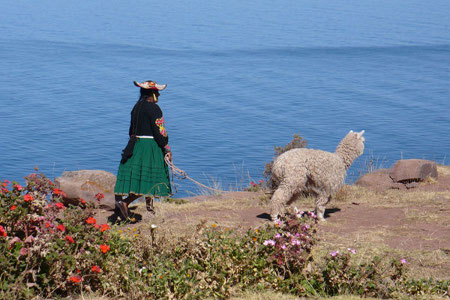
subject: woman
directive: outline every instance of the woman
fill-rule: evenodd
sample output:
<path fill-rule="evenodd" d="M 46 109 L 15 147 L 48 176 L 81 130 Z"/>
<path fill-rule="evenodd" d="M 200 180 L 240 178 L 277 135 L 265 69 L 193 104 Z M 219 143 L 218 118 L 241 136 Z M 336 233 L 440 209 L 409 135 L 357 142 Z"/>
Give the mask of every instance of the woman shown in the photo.
<path fill-rule="evenodd" d="M 116 212 L 125 221 L 129 216 L 128 205 L 141 196 L 145 196 L 147 210 L 154 214 L 153 201 L 154 196 L 167 196 L 171 194 L 171 188 L 168 167 L 164 160 L 165 155 L 172 162 L 172 155 L 168 140 L 167 132 L 164 127 L 164 119 L 161 110 L 157 104 L 159 97 L 159 91 L 164 90 L 167 85 L 160 85 L 150 80 L 140 83 L 135 81 L 134 84 L 140 88 L 140 96 L 131 113 L 131 119 L 129 132 L 130 140 L 127 146 L 122 153 L 122 158 L 119 168 L 114 192 L 116 200 Z M 128 196 L 124 199 L 123 200 L 123 196 Z"/>

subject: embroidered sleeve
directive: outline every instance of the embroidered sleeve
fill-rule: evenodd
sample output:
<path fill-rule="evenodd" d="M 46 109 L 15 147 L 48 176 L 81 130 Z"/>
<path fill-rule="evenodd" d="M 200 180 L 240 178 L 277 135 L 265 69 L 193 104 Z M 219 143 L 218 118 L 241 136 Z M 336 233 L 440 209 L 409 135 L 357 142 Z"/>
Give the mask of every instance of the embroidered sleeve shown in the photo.
<path fill-rule="evenodd" d="M 165 153 L 171 151 L 169 146 L 168 143 L 169 140 L 167 131 L 165 128 L 165 121 L 163 117 L 162 112 L 159 107 L 155 104 L 154 104 L 151 116 L 151 123 L 154 138 L 158 145 Z"/>
<path fill-rule="evenodd" d="M 159 118 L 157 118 L 155 122 L 156 125 L 158 126 L 160 134 L 165 137 L 167 137 L 167 132 L 165 128 L 164 129 L 165 123 L 165 121 L 163 117 Z"/>

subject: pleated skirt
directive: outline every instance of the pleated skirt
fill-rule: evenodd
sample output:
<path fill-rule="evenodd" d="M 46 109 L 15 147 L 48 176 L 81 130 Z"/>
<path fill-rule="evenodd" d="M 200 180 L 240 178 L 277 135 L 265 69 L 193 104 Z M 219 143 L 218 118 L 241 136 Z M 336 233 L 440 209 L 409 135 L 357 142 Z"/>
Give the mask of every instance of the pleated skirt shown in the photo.
<path fill-rule="evenodd" d="M 154 140 L 149 138 L 138 138 L 134 147 L 132 157 L 128 159 L 125 163 L 120 163 L 114 192 L 115 194 L 124 195 L 132 194 L 141 195 L 168 196 L 172 194 L 168 167 L 164 160 L 164 153 Z"/>

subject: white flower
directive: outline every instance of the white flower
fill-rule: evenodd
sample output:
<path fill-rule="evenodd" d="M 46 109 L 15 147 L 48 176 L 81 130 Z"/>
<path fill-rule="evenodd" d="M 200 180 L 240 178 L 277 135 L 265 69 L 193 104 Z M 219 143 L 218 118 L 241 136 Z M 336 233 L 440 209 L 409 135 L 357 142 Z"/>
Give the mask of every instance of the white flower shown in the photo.
<path fill-rule="evenodd" d="M 153 224 L 151 224 L 151 229 L 153 229 L 157 228 L 157 225 Z"/>

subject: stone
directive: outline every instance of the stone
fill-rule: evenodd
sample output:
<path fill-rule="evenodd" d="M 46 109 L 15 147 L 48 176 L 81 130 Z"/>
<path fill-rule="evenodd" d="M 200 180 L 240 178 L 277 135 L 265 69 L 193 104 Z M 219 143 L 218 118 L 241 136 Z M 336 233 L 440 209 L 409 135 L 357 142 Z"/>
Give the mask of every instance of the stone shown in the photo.
<path fill-rule="evenodd" d="M 419 182 L 424 181 L 427 177 L 431 177 L 437 179 L 438 176 L 436 163 L 431 161 L 418 159 L 409 159 L 407 160 L 400 160 L 396 162 L 394 166 L 389 173 L 389 177 L 390 176 L 394 182 L 406 183 L 413 182 Z"/>
<path fill-rule="evenodd" d="M 392 188 L 393 182 L 389 175 L 390 170 L 388 169 L 379 169 L 375 171 L 374 172 L 368 173 L 360 177 L 355 183 L 356 185 L 366 187 L 372 190 L 377 191 L 383 191 Z"/>
<path fill-rule="evenodd" d="M 393 183 L 390 188 L 393 189 L 401 190 L 405 190 L 407 189 L 405 185 L 402 183 Z"/>
<path fill-rule="evenodd" d="M 419 187 L 419 183 L 417 182 L 408 182 L 410 183 L 406 183 L 405 185 L 407 189 L 410 189 Z"/>
<path fill-rule="evenodd" d="M 115 205 L 114 188 L 116 180 L 116 176 L 111 173 L 101 170 L 80 170 L 76 171 L 66 171 L 59 177 L 55 179 L 55 187 L 61 189 L 65 194 L 63 198 L 63 204 L 71 204 L 78 205 L 82 197 L 86 202 L 90 202 L 92 203 L 97 202 L 96 194 L 101 193 L 105 196 L 100 201 L 100 208 L 111 210 L 113 210 Z"/>

